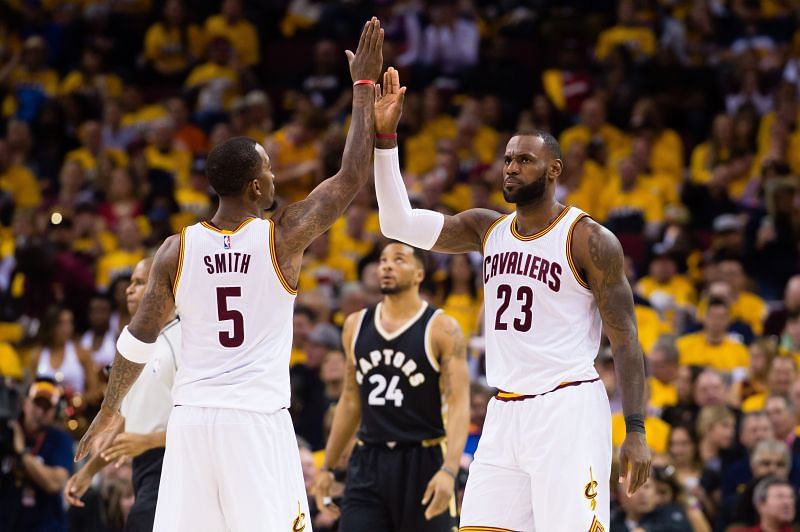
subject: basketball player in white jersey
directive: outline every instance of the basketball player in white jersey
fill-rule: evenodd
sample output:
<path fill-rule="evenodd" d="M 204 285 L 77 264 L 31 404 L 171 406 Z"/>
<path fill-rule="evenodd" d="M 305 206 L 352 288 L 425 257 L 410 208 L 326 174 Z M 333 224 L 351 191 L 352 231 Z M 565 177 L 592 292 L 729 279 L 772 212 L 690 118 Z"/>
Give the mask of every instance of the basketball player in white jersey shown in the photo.
<path fill-rule="evenodd" d="M 137 532 L 152 531 L 166 440 L 166 429 L 172 408 L 171 392 L 177 367 L 178 351 L 181 344 L 181 331 L 180 320 L 173 315 L 163 327 L 156 341 L 155 352 L 125 398 L 121 406 L 121 413 L 124 418 L 119 430 L 124 430 L 102 454 L 93 456 L 83 467 L 68 480 L 64 490 L 65 500 L 72 506 L 83 507 L 82 497 L 90 486 L 94 475 L 110 463 L 132 459 L 132 476 L 134 492 L 134 503 L 127 517 L 125 528 L 126 532 Z M 146 258 L 139 262 L 132 273 L 130 285 L 126 291 L 128 309 L 131 315 L 135 315 L 143 297 L 152 264 L 152 258 Z"/>
<path fill-rule="evenodd" d="M 104 449 L 118 417 L 120 402 L 152 353 L 153 343 L 166 316 L 176 307 L 183 327 L 181 358 L 173 390 L 174 407 L 167 430 L 166 449 L 154 527 L 157 532 L 196 531 L 311 530 L 298 450 L 289 414 L 289 360 L 291 348 L 293 303 L 304 249 L 334 223 L 369 178 L 374 130 L 373 116 L 376 94 L 374 83 L 381 71 L 383 31 L 375 18 L 365 24 L 356 53 L 347 52 L 354 84 L 352 119 L 339 172 L 316 187 L 306 199 L 277 209 L 270 220 L 262 220 L 262 212 L 273 204 L 274 180 L 267 152 L 252 140 L 238 136 L 214 147 L 207 160 L 207 175 L 221 202 L 211 221 L 196 224 L 167 239 L 156 254 L 145 296 L 135 317 L 119 337 L 116 356 L 102 408 L 79 445 L 76 458 Z"/>
<path fill-rule="evenodd" d="M 396 134 L 405 89 L 393 85 L 383 89 L 392 104 L 376 109 L 375 181 L 382 232 L 387 236 L 421 248 L 448 253 L 482 251 L 485 306 L 486 367 L 488 384 L 501 390 L 490 403 L 483 432 L 468 478 L 460 523 L 462 531 L 600 531 L 609 529 L 609 480 L 611 460 L 610 410 L 604 388 L 593 366 L 603 327 L 611 343 L 622 391 L 628 433 L 620 451 L 621 472 L 630 494 L 637 490 L 649 476 L 650 455 L 644 437 L 644 365 L 636 330 L 632 293 L 624 274 L 622 249 L 615 236 L 578 209 L 558 204 L 553 195 L 563 165 L 557 140 L 545 132 L 515 135 L 506 146 L 503 187 L 505 199 L 516 205 L 516 212 L 507 216 L 487 209 L 472 209 L 453 216 L 411 207 L 399 169 Z"/>

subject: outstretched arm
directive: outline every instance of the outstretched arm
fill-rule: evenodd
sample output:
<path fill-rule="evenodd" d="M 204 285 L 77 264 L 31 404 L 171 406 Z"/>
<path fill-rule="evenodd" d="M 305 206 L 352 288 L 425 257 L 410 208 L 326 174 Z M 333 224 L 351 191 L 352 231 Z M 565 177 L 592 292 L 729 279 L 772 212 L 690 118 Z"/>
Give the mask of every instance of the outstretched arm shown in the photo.
<path fill-rule="evenodd" d="M 623 411 L 626 418 L 627 434 L 620 451 L 620 482 L 625 477 L 628 493 L 631 494 L 644 484 L 649 475 L 650 463 L 650 452 L 647 446 L 644 433 L 645 391 L 644 359 L 638 339 L 632 292 L 623 269 L 623 251 L 618 239 L 606 228 L 594 221 L 587 218 L 578 223 L 574 232 L 572 252 L 592 291 L 603 322 L 604 331 L 609 339 L 614 358 L 618 381 L 621 386 Z"/>
<path fill-rule="evenodd" d="M 283 271 L 287 273 L 299 268 L 300 255 L 313 240 L 327 230 L 343 212 L 367 181 L 370 173 L 370 158 L 373 144 L 374 130 L 373 106 L 375 99 L 375 88 L 373 84 L 366 83 L 353 86 L 353 112 L 339 172 L 319 185 L 303 200 L 289 205 L 274 214 L 273 219 L 276 225 L 276 251 L 281 262 L 294 259 L 294 268 L 287 264 L 280 265 L 289 267 Z M 348 51 L 352 81 L 368 80 L 374 82 L 379 76 L 382 66 L 382 54 L 383 32 L 377 19 L 373 17 L 365 26 L 355 55 Z"/>
<path fill-rule="evenodd" d="M 113 363 L 105 396 L 100 410 L 80 442 L 76 455 L 76 461 L 80 460 L 91 450 L 93 455 L 99 453 L 115 435 L 112 430 L 115 423 L 119 422 L 119 409 L 121 402 L 141 372 L 145 364 L 147 351 L 152 354 L 155 342 L 163 325 L 174 311 L 174 297 L 172 291 L 173 279 L 175 278 L 180 250 L 180 240 L 178 235 L 173 235 L 166 240 L 155 255 L 144 297 L 129 326 L 123 332 L 118 343 L 118 349 L 125 351 L 123 338 L 129 338 L 128 345 L 134 344 L 135 352 L 121 354 L 118 350 Z"/>
<path fill-rule="evenodd" d="M 419 248 L 448 253 L 458 253 L 470 251 L 482 251 L 482 240 L 489 226 L 501 215 L 497 212 L 485 209 L 471 209 L 450 217 L 428 209 L 412 209 L 400 170 L 396 130 L 401 114 L 406 87 L 400 87 L 399 74 L 391 67 L 384 77 L 384 90 L 375 105 L 375 123 L 377 134 L 374 162 L 376 194 L 378 202 L 381 231 L 386 236 Z"/>

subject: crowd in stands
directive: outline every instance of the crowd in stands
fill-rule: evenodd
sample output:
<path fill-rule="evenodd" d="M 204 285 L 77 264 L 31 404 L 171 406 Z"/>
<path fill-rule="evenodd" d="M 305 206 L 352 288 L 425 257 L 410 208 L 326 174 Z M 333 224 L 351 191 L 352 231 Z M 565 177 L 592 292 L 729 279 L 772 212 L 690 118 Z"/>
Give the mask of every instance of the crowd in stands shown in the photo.
<path fill-rule="evenodd" d="M 558 201 L 579 207 L 614 231 L 623 245 L 648 375 L 647 440 L 655 455 L 652 479 L 630 499 L 612 478 L 612 532 L 640 530 L 794 530 L 800 520 L 800 176 L 800 6 L 792 0 L 459 0 L 252 1 L 228 0 L 8 0 L 0 8 L 0 375 L 24 389 L 36 377 L 49 377 L 61 388 L 55 409 L 39 399 L 36 415 L 77 439 L 101 402 L 117 334 L 129 320 L 125 293 L 133 266 L 181 227 L 209 218 L 217 203 L 204 172 L 205 155 L 222 140 L 245 134 L 264 144 L 271 158 L 280 203 L 298 200 L 338 169 L 349 119 L 351 88 L 343 49 L 354 46 L 362 22 L 374 13 L 386 29 L 385 64 L 396 66 L 409 89 L 399 133 L 403 175 L 415 205 L 450 213 L 478 206 L 510 212 L 501 190 L 502 152 L 514 131 L 547 130 L 559 138 L 566 168 L 556 188 Z M 299 281 L 292 355 L 292 409 L 307 485 L 312 486 L 345 373 L 339 330 L 346 315 L 381 299 L 375 265 L 382 242 L 373 191 L 366 187 L 339 221 L 307 249 Z M 455 317 L 468 337 L 472 387 L 470 440 L 464 454 L 461 489 L 492 392 L 485 386 L 480 256 L 433 254 L 423 291 L 426 298 Z M 96 479 L 85 508 L 69 510 L 70 530 L 120 531 L 131 503 L 130 468 L 108 468 Z M 595 362 L 612 404 L 614 445 L 625 437 L 612 353 L 604 344 Z M 31 506 L 65 520 L 60 486 Z M 314 529 L 336 531 L 333 515 L 313 509 Z"/>

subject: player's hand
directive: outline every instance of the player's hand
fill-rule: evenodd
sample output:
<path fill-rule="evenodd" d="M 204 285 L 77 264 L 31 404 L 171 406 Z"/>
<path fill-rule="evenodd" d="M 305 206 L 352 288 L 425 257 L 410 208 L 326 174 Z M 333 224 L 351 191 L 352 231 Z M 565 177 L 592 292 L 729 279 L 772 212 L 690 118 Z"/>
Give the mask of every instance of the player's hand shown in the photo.
<path fill-rule="evenodd" d="M 427 485 L 422 501 L 422 505 L 427 505 L 424 515 L 428 521 L 447 510 L 454 493 L 455 487 L 455 482 L 452 476 L 444 471 L 439 470 L 432 478 Z"/>
<path fill-rule="evenodd" d="M 628 496 L 632 496 L 647 480 L 650 474 L 651 464 L 651 453 L 646 441 L 645 434 L 637 432 L 632 432 L 627 434 L 619 452 L 620 475 L 619 482 L 625 484 L 626 492 Z"/>
<path fill-rule="evenodd" d="M 317 508 L 321 511 L 325 510 L 330 513 L 337 519 L 340 514 L 340 510 L 336 505 L 332 503 L 332 493 L 335 481 L 333 473 L 329 471 L 320 471 L 316 478 L 311 490 L 311 493 L 314 495 Z"/>
<path fill-rule="evenodd" d="M 86 473 L 84 469 L 82 469 L 69 478 L 66 484 L 63 492 L 65 500 L 72 506 L 79 507 L 84 507 L 84 503 L 81 499 L 91 485 L 91 477 Z"/>
<path fill-rule="evenodd" d="M 376 93 L 376 100 L 374 108 L 375 128 L 377 133 L 395 133 L 401 116 L 406 88 L 400 86 L 398 71 L 391 66 L 384 74 L 383 81 L 383 86 L 378 86 Z"/>
<path fill-rule="evenodd" d="M 377 81 L 383 66 L 382 48 L 384 36 L 384 30 L 380 27 L 380 23 L 376 17 L 374 17 L 366 23 L 362 32 L 357 49 L 354 55 L 349 49 L 345 52 L 348 59 L 350 71 L 353 82 L 360 80 L 366 80 Z"/>
<path fill-rule="evenodd" d="M 81 460 L 89 454 L 95 456 L 104 450 L 113 439 L 121 430 L 124 425 L 124 419 L 118 411 L 113 412 L 102 406 L 79 443 L 75 458 L 76 462 Z"/>
<path fill-rule="evenodd" d="M 137 456 L 154 447 L 150 434 L 138 434 L 125 432 L 117 435 L 109 446 L 101 453 L 101 457 L 108 462 L 116 462 L 115 466 L 120 467 L 124 462 Z"/>

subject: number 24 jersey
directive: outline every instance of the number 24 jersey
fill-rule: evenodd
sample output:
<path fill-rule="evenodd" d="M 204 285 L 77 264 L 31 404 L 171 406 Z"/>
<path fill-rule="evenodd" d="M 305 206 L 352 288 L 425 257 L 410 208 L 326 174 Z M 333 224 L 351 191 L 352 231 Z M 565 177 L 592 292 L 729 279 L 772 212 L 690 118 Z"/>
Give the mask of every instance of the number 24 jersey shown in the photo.
<path fill-rule="evenodd" d="M 515 214 L 501 217 L 489 229 L 484 239 L 482 272 L 484 285 L 486 360 L 487 383 L 506 392 L 531 395 L 547 392 L 564 382 L 587 380 L 598 377 L 593 364 L 599 348 L 602 325 L 598 309 L 588 285 L 579 275 L 571 254 L 572 234 L 576 223 L 587 214 L 574 207 L 568 207 L 546 228 L 534 235 L 524 236 L 517 231 Z"/>
<path fill-rule="evenodd" d="M 275 234 L 273 221 L 253 218 L 244 221 L 235 231 L 223 231 L 204 221 L 182 230 L 179 265 L 174 285 L 176 307 L 182 323 L 182 359 L 175 378 L 173 400 L 176 405 L 237 409 L 269 413 L 288 407 L 290 398 L 289 363 L 292 341 L 293 308 L 296 292 L 281 275 L 275 255 Z"/>

